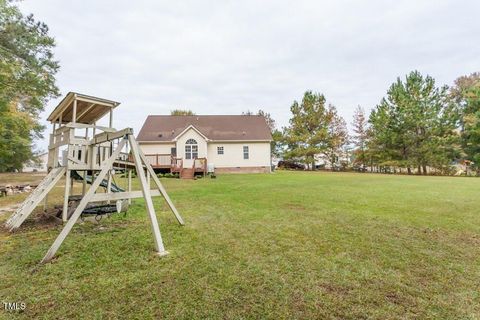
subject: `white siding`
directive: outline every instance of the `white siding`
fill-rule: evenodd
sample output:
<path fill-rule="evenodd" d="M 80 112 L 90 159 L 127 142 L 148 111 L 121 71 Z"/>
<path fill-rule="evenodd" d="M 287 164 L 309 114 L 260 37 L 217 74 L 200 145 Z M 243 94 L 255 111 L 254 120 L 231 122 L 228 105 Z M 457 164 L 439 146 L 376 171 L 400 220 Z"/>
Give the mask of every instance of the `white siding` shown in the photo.
<path fill-rule="evenodd" d="M 175 147 L 175 143 L 161 143 L 157 144 L 149 143 L 147 144 L 140 144 L 140 147 L 144 154 L 170 154 L 171 152 L 171 148 Z"/>
<path fill-rule="evenodd" d="M 270 142 L 229 142 L 223 143 L 213 142 L 208 144 L 208 162 L 218 168 L 227 167 L 270 167 Z M 249 146 L 249 159 L 243 159 L 243 146 Z M 224 146 L 224 155 L 217 155 L 217 146 Z"/>
<path fill-rule="evenodd" d="M 183 158 L 183 167 L 192 167 L 193 163 L 193 159 L 187 160 L 185 156 L 185 144 L 188 139 L 193 139 L 197 141 L 198 147 L 198 158 L 207 157 L 207 144 L 204 138 L 194 129 L 191 128 L 188 130 L 177 139 L 177 156 Z"/>

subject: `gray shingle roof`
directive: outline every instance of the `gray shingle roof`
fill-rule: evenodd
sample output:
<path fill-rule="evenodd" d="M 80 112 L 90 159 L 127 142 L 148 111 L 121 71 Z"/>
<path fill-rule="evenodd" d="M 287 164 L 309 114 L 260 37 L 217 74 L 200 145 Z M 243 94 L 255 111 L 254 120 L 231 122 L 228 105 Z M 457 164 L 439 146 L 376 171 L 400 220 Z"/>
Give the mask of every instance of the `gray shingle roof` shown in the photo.
<path fill-rule="evenodd" d="M 272 138 L 270 131 L 263 116 L 251 115 L 209 115 L 187 116 L 153 115 L 149 115 L 138 135 L 137 140 L 141 142 L 164 142 L 173 140 L 188 127 L 192 125 L 206 137 L 211 140 L 222 141 L 252 141 L 256 140 L 265 141 L 270 141 Z"/>

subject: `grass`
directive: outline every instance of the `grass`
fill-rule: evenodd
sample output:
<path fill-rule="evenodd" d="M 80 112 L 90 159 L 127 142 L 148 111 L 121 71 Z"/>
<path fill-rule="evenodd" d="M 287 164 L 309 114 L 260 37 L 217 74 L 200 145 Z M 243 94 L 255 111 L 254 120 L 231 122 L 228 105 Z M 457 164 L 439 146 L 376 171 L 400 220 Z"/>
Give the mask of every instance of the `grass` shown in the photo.
<path fill-rule="evenodd" d="M 222 175 L 217 178 L 193 181 L 161 179 L 186 222 L 185 228 L 179 226 L 160 198 L 154 198 L 163 238 L 170 255 L 159 259 L 153 252 L 153 242 L 143 200 L 136 200 L 126 218 L 117 215 L 98 224 L 86 223 L 77 225 L 59 250 L 58 258 L 43 267 L 37 264 L 62 228 L 30 224 L 15 234 L 0 233 L 0 301 L 26 302 L 27 308 L 22 312 L 0 312 L 0 318 L 166 318 L 220 318 L 224 319 L 253 318 L 423 319 L 478 319 L 480 314 L 480 233 L 479 180 L 472 178 L 428 177 L 338 173 L 279 172 L 269 175 Z"/>

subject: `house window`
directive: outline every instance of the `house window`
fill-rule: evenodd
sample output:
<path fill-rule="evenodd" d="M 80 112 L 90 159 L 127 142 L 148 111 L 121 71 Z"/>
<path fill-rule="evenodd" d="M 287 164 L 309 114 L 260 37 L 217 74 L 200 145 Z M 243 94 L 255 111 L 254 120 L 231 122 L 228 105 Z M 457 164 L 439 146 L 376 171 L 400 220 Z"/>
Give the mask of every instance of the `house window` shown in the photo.
<path fill-rule="evenodd" d="M 247 146 L 243 146 L 243 159 L 249 159 L 249 147 Z"/>
<path fill-rule="evenodd" d="M 217 154 L 219 155 L 223 155 L 224 153 L 224 147 L 222 146 L 218 146 L 217 149 Z"/>
<path fill-rule="evenodd" d="M 198 145 L 195 139 L 189 139 L 186 141 L 185 148 L 185 159 L 194 159 L 198 158 Z"/>

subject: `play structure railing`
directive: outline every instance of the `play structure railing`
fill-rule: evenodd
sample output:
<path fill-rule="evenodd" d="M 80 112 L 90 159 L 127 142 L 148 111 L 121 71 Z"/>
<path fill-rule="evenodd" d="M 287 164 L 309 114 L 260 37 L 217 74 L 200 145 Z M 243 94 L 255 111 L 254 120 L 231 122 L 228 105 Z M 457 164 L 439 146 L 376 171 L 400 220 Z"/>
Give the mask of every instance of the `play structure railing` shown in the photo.
<path fill-rule="evenodd" d="M 50 261 L 74 226 L 83 214 L 111 213 L 126 210 L 124 205 L 133 199 L 142 198 L 151 224 L 156 253 L 161 256 L 168 254 L 164 247 L 152 198 L 156 196 L 162 196 L 180 224 L 185 225 L 179 214 L 150 164 L 151 160 L 144 155 L 133 134 L 133 129 L 129 128 L 117 130 L 112 127 L 113 111 L 120 103 L 105 99 L 69 92 L 48 118 L 54 127 L 50 136 L 48 162 L 49 172 L 38 186 L 16 210 L 5 223 L 5 227 L 12 231 L 18 229 L 42 201 L 45 211 L 47 208 L 48 194 L 64 176 L 64 183 L 58 186 L 64 190 L 64 196 L 61 216 L 65 225 L 42 260 L 42 262 Z M 115 182 L 115 170 L 123 171 L 126 187 L 121 189 Z M 132 170 L 135 170 L 141 190 L 132 191 Z M 155 156 L 155 162 L 161 164 L 173 165 L 173 158 L 169 155 L 165 159 Z M 109 127 L 97 126 L 96 122 L 109 113 Z M 81 194 L 74 194 L 74 180 L 82 182 Z M 155 187 L 151 190 L 151 179 Z M 101 193 L 100 187 L 107 189 Z"/>

